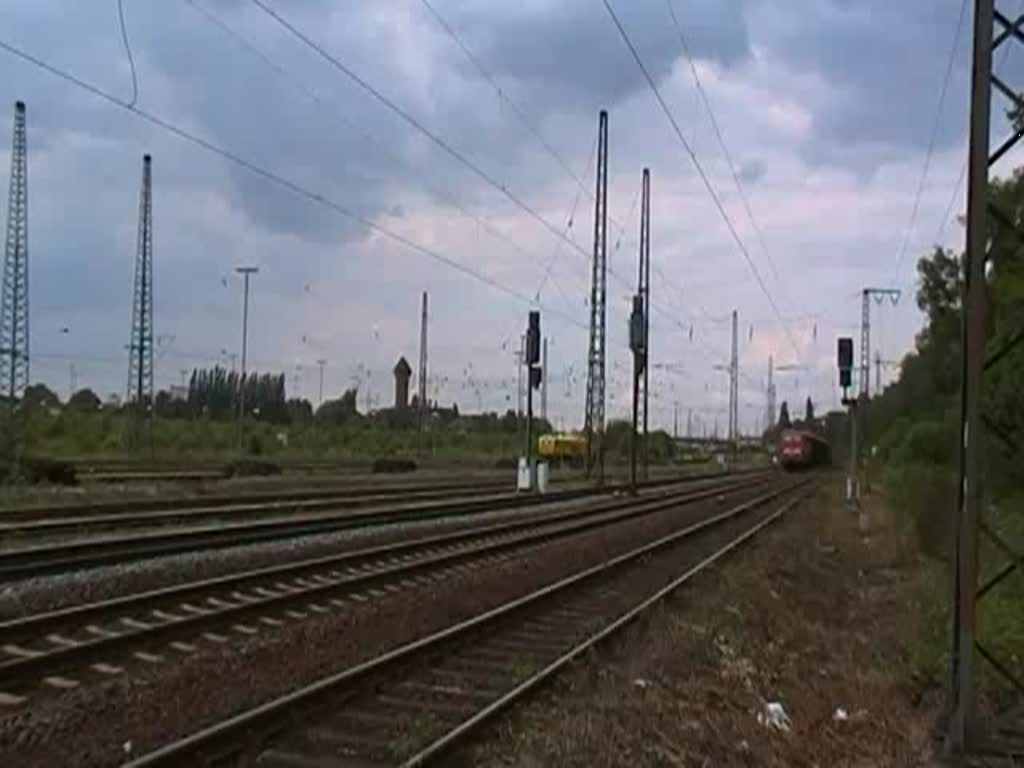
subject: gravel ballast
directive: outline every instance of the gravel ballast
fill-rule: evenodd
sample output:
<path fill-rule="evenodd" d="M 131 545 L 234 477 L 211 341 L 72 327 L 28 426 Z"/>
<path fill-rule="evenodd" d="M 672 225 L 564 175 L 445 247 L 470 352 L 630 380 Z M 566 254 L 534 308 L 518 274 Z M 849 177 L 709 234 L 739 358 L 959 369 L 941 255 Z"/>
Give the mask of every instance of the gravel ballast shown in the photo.
<path fill-rule="evenodd" d="M 234 634 L 229 644 L 198 642 L 196 653 L 166 656 L 165 661 L 97 685 L 82 688 L 23 707 L 0 719 L 0 763 L 23 766 L 114 766 L 125 758 L 127 744 L 134 755 L 362 660 L 473 615 L 646 542 L 721 509 L 723 501 L 710 500 L 549 543 L 499 563 L 447 574 L 442 580 L 414 585 L 383 598 L 288 623 L 278 629 L 262 629 L 254 638 Z M 764 492 L 758 489 L 728 496 L 729 505 Z"/>
<path fill-rule="evenodd" d="M 929 734 L 935 711 L 912 680 L 907 655 L 913 629 L 907 607 L 921 563 L 896 530 L 890 517 L 875 503 L 867 530 L 843 506 L 838 488 L 805 505 L 750 545 L 742 557 L 731 558 L 672 597 L 646 621 L 633 626 L 561 677 L 535 700 L 490 724 L 473 747 L 452 758 L 456 766 L 610 768 L 621 766 L 704 766 L 788 768 L 792 766 L 935 766 Z M 788 728 L 766 727 L 763 722 L 768 702 L 779 704 L 788 718 Z"/>
<path fill-rule="evenodd" d="M 595 497 L 535 506 L 529 506 L 413 522 L 387 524 L 188 553 L 156 557 L 143 560 L 11 582 L 0 586 L 0 621 L 27 615 L 193 581 L 299 560 L 317 558 L 396 541 L 455 532 L 507 521 L 529 519 L 585 507 L 614 498 L 609 494 Z M 687 490 L 698 490 L 713 481 L 703 481 L 687 486 Z"/>

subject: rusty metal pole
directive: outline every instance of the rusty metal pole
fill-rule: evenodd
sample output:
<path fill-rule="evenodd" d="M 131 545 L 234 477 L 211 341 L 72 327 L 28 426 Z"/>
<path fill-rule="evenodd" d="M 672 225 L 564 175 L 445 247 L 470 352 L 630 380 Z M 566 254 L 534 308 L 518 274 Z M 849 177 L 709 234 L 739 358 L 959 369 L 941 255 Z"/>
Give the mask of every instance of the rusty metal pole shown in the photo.
<path fill-rule="evenodd" d="M 975 0 L 970 133 L 968 169 L 966 270 L 963 297 L 963 334 L 960 429 L 960 457 L 956 538 L 953 652 L 951 668 L 951 711 L 948 748 L 955 757 L 967 754 L 976 736 L 976 705 L 974 667 L 978 553 L 980 434 L 980 399 L 986 340 L 986 296 L 984 276 L 988 230 L 987 219 L 994 0 Z"/>

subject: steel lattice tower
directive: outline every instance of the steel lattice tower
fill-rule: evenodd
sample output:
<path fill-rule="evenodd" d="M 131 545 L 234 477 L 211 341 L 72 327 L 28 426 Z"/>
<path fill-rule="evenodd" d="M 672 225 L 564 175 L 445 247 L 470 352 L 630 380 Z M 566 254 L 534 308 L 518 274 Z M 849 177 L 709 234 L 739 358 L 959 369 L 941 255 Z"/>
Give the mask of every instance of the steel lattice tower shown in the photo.
<path fill-rule="evenodd" d="M 153 319 L 153 283 L 151 158 L 148 154 L 143 157 L 142 186 L 140 196 L 138 232 L 129 359 L 129 401 L 134 401 L 134 409 L 132 438 L 136 447 L 142 446 L 144 434 L 151 426 L 152 408 L 154 401 L 154 373 L 153 356 L 154 342 Z"/>
<path fill-rule="evenodd" d="M 26 105 L 18 100 L 15 109 L 3 276 L 0 298 L 0 391 L 13 409 L 15 400 L 22 395 L 29 380 L 28 208 L 27 185 Z"/>
<path fill-rule="evenodd" d="M 994 610 L 990 595 L 1024 567 L 1024 545 L 990 513 L 991 488 L 986 490 L 988 459 L 994 449 L 1015 457 L 1020 446 L 1002 418 L 986 412 L 985 381 L 1024 340 L 1024 332 L 1015 321 L 1007 329 L 994 324 L 993 291 L 999 292 L 1000 270 L 990 275 L 996 285 L 990 287 L 986 272 L 998 249 L 1017 248 L 1024 239 L 1024 232 L 1014 210 L 992 193 L 990 176 L 996 163 L 1024 138 L 1024 133 L 1014 124 L 1009 133 L 993 150 L 993 96 L 998 93 L 1004 106 L 1018 112 L 1024 108 L 1020 86 L 996 71 L 992 55 L 1002 46 L 1000 66 L 1010 52 L 1008 46 L 1024 44 L 1024 12 L 1012 18 L 999 11 L 996 0 L 975 0 L 969 144 L 967 174 L 966 256 L 962 274 L 959 446 L 952 585 L 952 630 L 950 639 L 947 698 L 946 747 L 951 764 L 976 764 L 973 755 L 994 762 L 1018 763 L 1024 756 L 1024 686 L 1020 683 L 1019 660 L 1020 642 L 1000 649 L 991 628 L 978 620 L 986 610 Z M 994 685 L 1002 687 L 997 696 L 986 695 Z M 998 706 L 979 706 L 986 698 Z"/>
<path fill-rule="evenodd" d="M 644 312 L 644 348 L 645 364 L 643 374 L 642 423 L 642 455 L 643 477 L 646 481 L 649 476 L 649 446 L 648 435 L 650 348 L 649 344 L 650 294 L 650 170 L 644 167 L 642 174 L 640 254 L 640 263 L 638 279 L 639 293 L 642 297 Z"/>
<path fill-rule="evenodd" d="M 894 306 L 899 300 L 901 293 L 899 289 L 879 288 L 868 287 L 862 290 L 861 346 L 859 391 L 861 397 L 866 399 L 870 394 L 870 368 L 871 364 L 870 349 L 870 301 L 872 297 L 880 304 L 885 296 L 889 297 Z"/>
<path fill-rule="evenodd" d="M 585 423 L 587 450 L 586 475 L 591 475 L 596 464 L 599 480 L 603 480 L 604 470 L 604 442 L 606 351 L 607 204 L 607 185 L 608 119 L 607 111 L 601 110 L 599 118 L 594 227 L 594 252 L 592 268 L 592 287 L 590 301 L 590 325 Z"/>

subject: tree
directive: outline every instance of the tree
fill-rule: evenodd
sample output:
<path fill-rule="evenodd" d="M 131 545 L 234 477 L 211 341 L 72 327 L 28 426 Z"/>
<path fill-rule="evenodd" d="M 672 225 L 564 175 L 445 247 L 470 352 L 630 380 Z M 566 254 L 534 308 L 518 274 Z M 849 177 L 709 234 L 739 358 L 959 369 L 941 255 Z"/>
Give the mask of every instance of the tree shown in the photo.
<path fill-rule="evenodd" d="M 780 408 L 778 423 L 779 429 L 786 429 L 792 426 L 787 402 L 783 401 Z"/>
<path fill-rule="evenodd" d="M 30 385 L 25 388 L 22 401 L 27 407 L 34 408 L 48 409 L 59 408 L 61 404 L 58 396 L 45 385 L 40 383 Z"/>
<path fill-rule="evenodd" d="M 809 427 L 813 421 L 815 417 L 814 406 L 812 401 L 809 395 L 806 400 L 805 409 L 805 420 Z"/>
<path fill-rule="evenodd" d="M 288 423 L 289 411 L 286 399 L 284 374 L 267 374 L 249 373 L 243 378 L 237 373 L 216 365 L 213 369 L 194 369 L 189 386 L 187 411 L 193 416 L 206 415 L 213 419 L 229 419 L 234 417 L 239 407 L 239 393 L 244 389 L 247 414 L 267 422 L 279 424 Z"/>
<path fill-rule="evenodd" d="M 352 388 L 345 391 L 339 398 L 323 402 L 317 410 L 315 416 L 317 421 L 326 424 L 340 425 L 356 420 L 359 416 L 357 409 L 357 389 Z"/>
<path fill-rule="evenodd" d="M 100 399 L 90 388 L 84 388 L 73 393 L 69 399 L 67 404 L 69 408 L 82 411 L 94 411 L 99 410 L 102 404 Z"/>
<path fill-rule="evenodd" d="M 313 419 L 313 410 L 312 405 L 307 399 L 297 399 L 293 398 L 288 400 L 286 404 L 289 424 L 304 425 L 311 423 Z"/>

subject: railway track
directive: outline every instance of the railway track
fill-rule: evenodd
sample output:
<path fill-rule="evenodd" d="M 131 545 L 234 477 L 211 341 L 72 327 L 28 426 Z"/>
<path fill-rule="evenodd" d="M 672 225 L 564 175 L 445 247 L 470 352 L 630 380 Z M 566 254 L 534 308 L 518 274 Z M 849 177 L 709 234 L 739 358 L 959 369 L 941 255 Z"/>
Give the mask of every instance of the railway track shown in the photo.
<path fill-rule="evenodd" d="M 456 569 L 486 566 L 549 542 L 714 497 L 754 491 L 769 481 L 762 476 L 707 483 L 694 489 L 667 488 L 636 498 L 605 500 L 584 508 L 564 511 L 547 516 L 491 524 L 467 530 L 415 539 L 188 583 L 35 615 L 0 623 L 0 703 L 19 704 L 30 690 L 43 686 L 57 690 L 73 687 L 84 679 L 120 674 L 127 665 L 161 663 L 167 654 L 191 653 L 199 643 L 227 643 L 230 637 L 255 634 L 258 627 L 272 627 L 358 602 L 364 602 Z"/>
<path fill-rule="evenodd" d="M 234 522 L 217 522 L 200 526 L 82 539 L 74 539 L 0 550 L 0 582 L 139 560 L 152 557 L 256 543 L 371 526 L 430 520 L 519 507 L 547 505 L 623 490 L 624 486 L 606 486 L 599 490 L 591 486 L 575 486 L 552 491 L 541 496 L 506 493 L 488 493 L 451 498 L 456 491 L 449 488 L 436 500 L 406 502 L 361 510 L 344 509 L 345 500 L 325 499 L 308 500 L 303 512 L 282 517 Z M 721 475 L 695 475 L 681 478 L 652 481 L 646 487 L 661 487 L 677 483 L 692 483 Z M 279 511 L 294 510 L 294 503 L 270 502 Z M 212 514 L 223 514 L 221 507 Z"/>
<path fill-rule="evenodd" d="M 129 498 L 68 504 L 32 505 L 22 507 L 0 508 L 0 525 L 6 526 L 52 520 L 100 518 L 107 517 L 122 519 L 139 514 L 223 508 L 280 504 L 293 504 L 325 502 L 360 497 L 393 497 L 411 493 L 443 492 L 479 488 L 509 487 L 508 477 L 491 476 L 423 482 L 360 482 L 340 484 L 335 483 L 324 487 L 298 489 L 294 488 L 230 493 L 220 493 L 190 497 L 165 497 Z"/>
<path fill-rule="evenodd" d="M 21 509 L 7 513 L 0 512 L 0 534 L 20 537 L 53 535 L 71 532 L 80 533 L 99 532 L 111 529 L 137 528 L 184 523 L 197 524 L 217 520 L 246 519 L 285 513 L 308 512 L 359 508 L 387 502 L 397 499 L 408 502 L 451 498 L 455 494 L 496 493 L 509 487 L 508 481 L 492 481 L 477 483 L 445 483 L 432 486 L 364 489 L 324 492 L 300 492 L 293 494 L 268 494 L 266 498 L 215 499 L 211 503 L 201 499 L 184 499 L 166 502 L 149 509 L 138 509 L 126 504 L 111 512 L 92 510 L 51 512 L 42 515 Z"/>
<path fill-rule="evenodd" d="M 127 768 L 152 768 L 183 765 L 336 766 L 423 765 L 461 745 L 481 725 L 521 699 L 589 649 L 635 619 L 654 604 L 773 523 L 800 501 L 813 478 L 780 486 L 642 546 L 435 633 L 375 657 L 171 743 L 127 764 Z"/>

